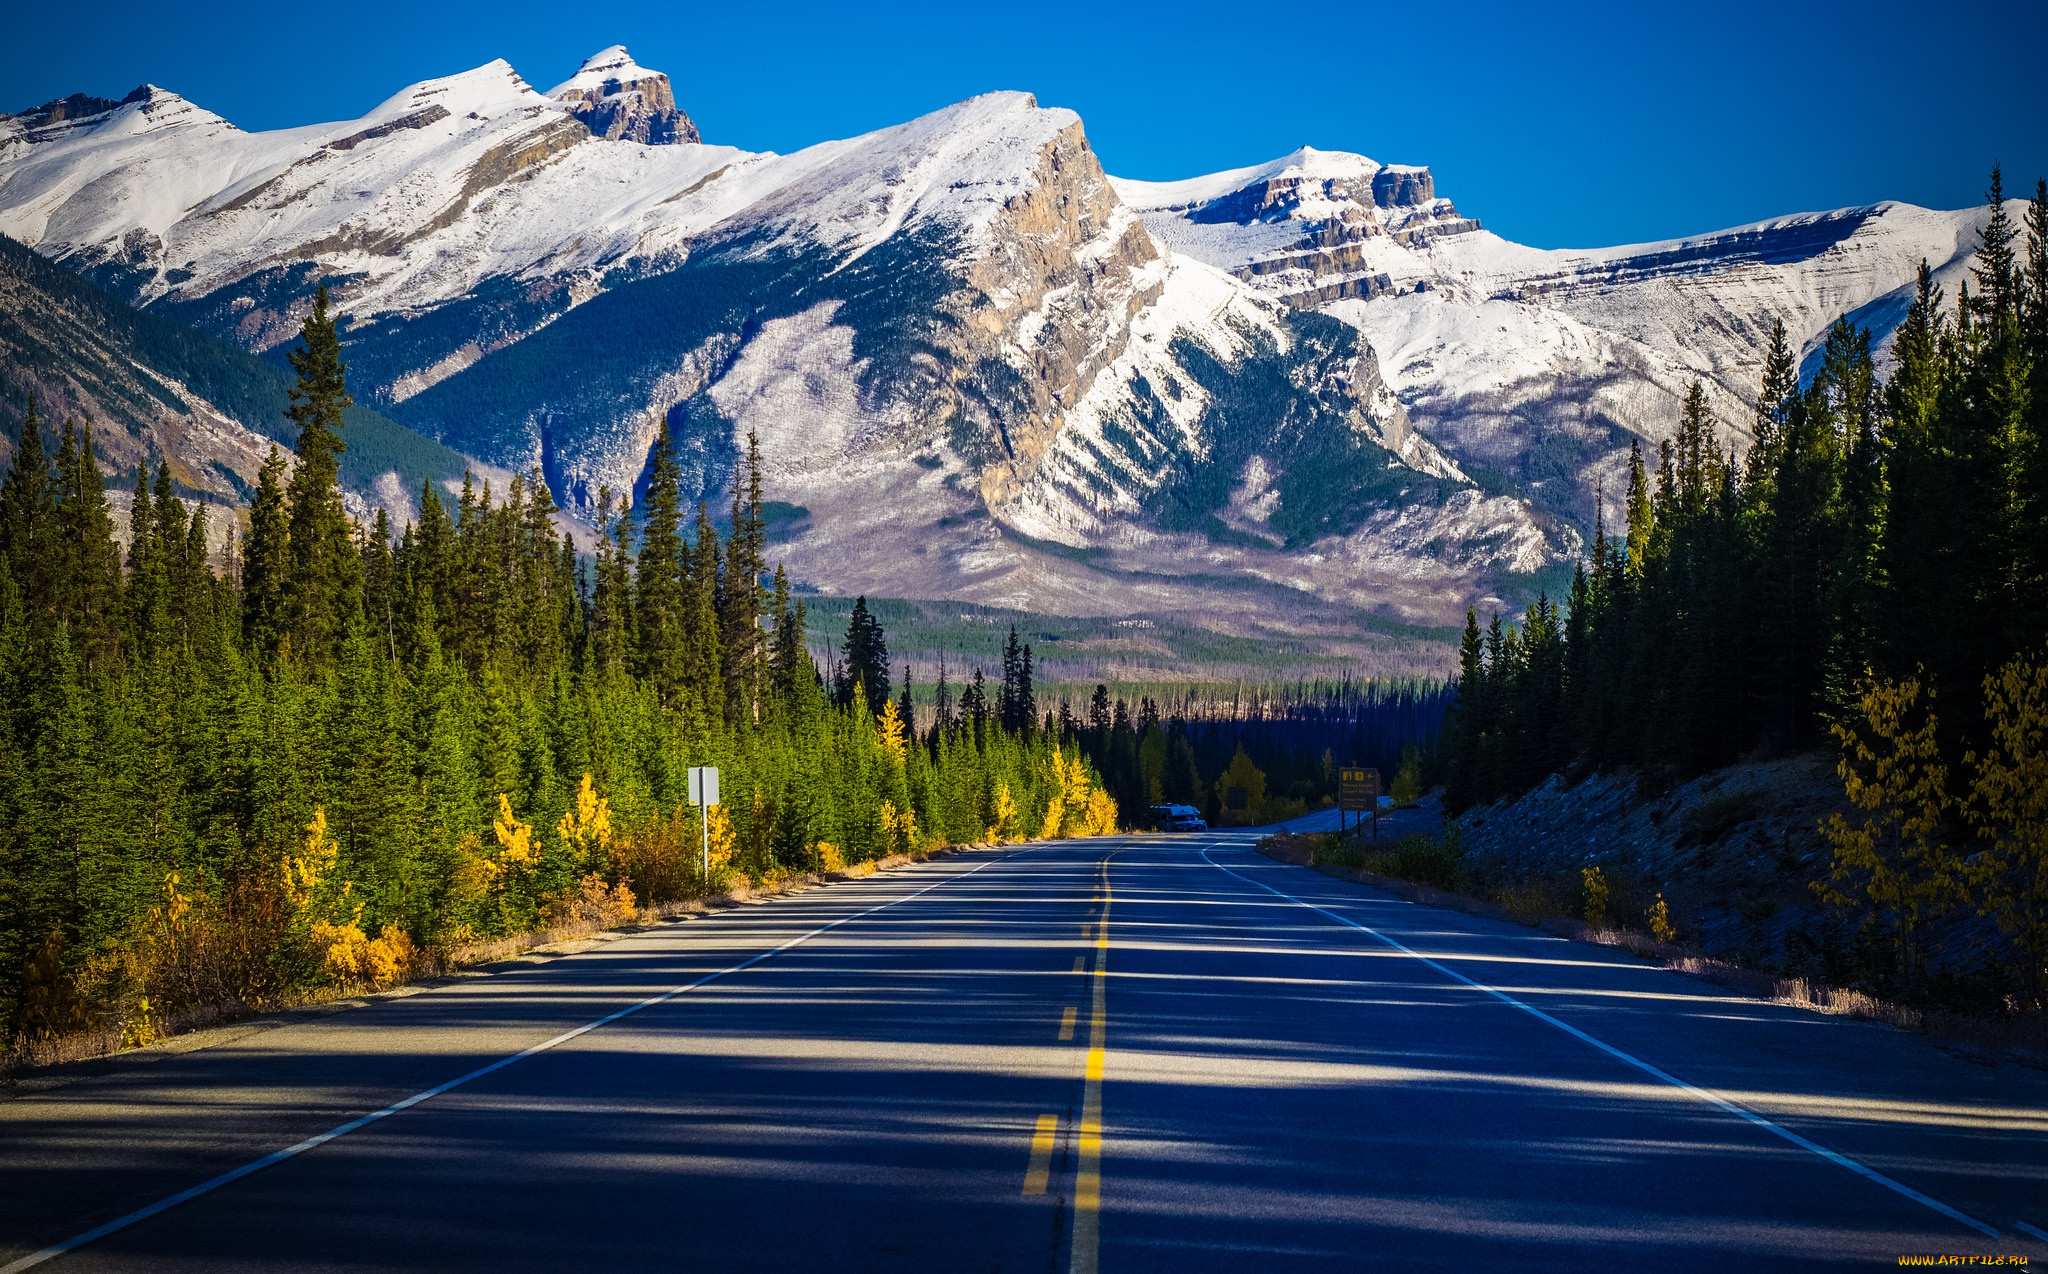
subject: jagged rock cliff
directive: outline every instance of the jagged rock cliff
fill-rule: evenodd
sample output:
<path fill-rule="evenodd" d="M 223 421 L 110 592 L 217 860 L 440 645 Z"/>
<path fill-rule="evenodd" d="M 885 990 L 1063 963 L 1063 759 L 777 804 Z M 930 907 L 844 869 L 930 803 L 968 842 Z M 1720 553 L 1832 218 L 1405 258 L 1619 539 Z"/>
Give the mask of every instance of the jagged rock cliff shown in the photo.
<path fill-rule="evenodd" d="M 1164 243 L 1217 266 L 1294 306 L 1317 307 L 1344 298 L 1370 299 L 1391 289 L 1394 280 L 1380 260 L 1396 245 L 1415 245 L 1436 237 L 1478 230 L 1479 223 L 1459 216 L 1450 201 L 1435 198 L 1433 177 L 1427 168 L 1383 166 L 1361 156 L 1304 149 L 1273 163 L 1180 182 L 1156 183 L 1117 181 L 1120 196 L 1144 215 L 1149 229 Z"/>
<path fill-rule="evenodd" d="M 549 92 L 548 97 L 568 104 L 570 113 L 600 139 L 633 141 L 653 145 L 702 142 L 695 124 L 677 107 L 669 76 L 637 66 L 624 46 L 615 44 L 586 60 L 578 74 Z"/>

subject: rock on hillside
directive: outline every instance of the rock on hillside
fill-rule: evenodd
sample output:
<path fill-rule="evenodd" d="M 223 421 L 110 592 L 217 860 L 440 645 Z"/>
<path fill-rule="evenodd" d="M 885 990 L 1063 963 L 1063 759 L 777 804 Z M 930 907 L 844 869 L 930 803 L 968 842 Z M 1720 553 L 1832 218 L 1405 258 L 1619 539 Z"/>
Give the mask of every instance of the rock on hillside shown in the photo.
<path fill-rule="evenodd" d="M 1634 773 L 1598 774 L 1573 785 L 1558 775 L 1516 800 L 1467 811 L 1459 820 L 1471 863 L 1489 877 L 1557 880 L 1567 891 L 1584 867 L 1598 866 L 1621 887 L 1616 901 L 1630 914 L 1616 914 L 1615 921 L 1642 930 L 1641 908 L 1660 890 L 1685 941 L 1713 954 L 1782 959 L 1790 934 L 1818 934 L 1830 915 L 1809 886 L 1830 874 L 1832 856 L 1818 826 L 1834 812 L 1850 813 L 1830 754 L 1814 754 L 1767 763 L 1730 766 L 1645 800 Z"/>

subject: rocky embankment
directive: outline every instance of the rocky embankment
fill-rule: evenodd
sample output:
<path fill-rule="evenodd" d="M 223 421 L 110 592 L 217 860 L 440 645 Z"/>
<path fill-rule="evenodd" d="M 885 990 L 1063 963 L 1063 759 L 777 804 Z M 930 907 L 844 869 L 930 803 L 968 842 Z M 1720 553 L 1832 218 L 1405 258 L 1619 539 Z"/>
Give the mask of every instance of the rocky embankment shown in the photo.
<path fill-rule="evenodd" d="M 1573 784 L 1556 775 L 1518 799 L 1467 811 L 1459 821 L 1473 875 L 1509 887 L 1568 889 L 1584 868 L 1598 866 L 1616 887 L 1612 920 L 1618 924 L 1643 928 L 1642 910 L 1661 892 L 1678 933 L 1698 949 L 1758 963 L 1798 962 L 1809 947 L 1843 940 L 1831 927 L 1841 923 L 1811 887 L 1831 874 L 1832 854 L 1819 826 L 1830 814 L 1848 811 L 1831 754 L 1813 754 L 1766 763 L 1729 767 L 1661 792 L 1645 792 L 1634 773 L 1596 775 Z"/>

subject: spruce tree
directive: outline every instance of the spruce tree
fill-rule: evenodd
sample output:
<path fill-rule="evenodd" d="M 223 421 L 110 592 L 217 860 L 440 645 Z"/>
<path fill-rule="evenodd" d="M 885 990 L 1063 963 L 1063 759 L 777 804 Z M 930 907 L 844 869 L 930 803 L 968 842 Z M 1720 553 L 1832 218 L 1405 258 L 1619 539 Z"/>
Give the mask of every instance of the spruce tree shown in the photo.
<path fill-rule="evenodd" d="M 1626 567 L 1631 576 L 1639 579 L 1646 568 L 1655 518 L 1639 442 L 1631 439 L 1629 467 L 1629 488 L 1626 507 L 1626 537 L 1627 550 Z"/>
<path fill-rule="evenodd" d="M 123 582 L 119 547 L 115 540 L 102 477 L 92 450 L 90 419 L 77 432 L 67 417 L 58 456 L 57 567 L 59 578 L 54 587 L 57 619 L 70 628 L 72 648 L 83 672 L 89 677 L 105 669 L 117 655 L 120 642 Z"/>
<path fill-rule="evenodd" d="M 898 702 L 898 717 L 911 740 L 915 740 L 916 734 L 914 725 L 915 719 L 910 663 L 904 662 L 900 694 Z"/>
<path fill-rule="evenodd" d="M 731 513 L 732 527 L 726 554 L 724 591 L 721 601 L 721 648 L 724 665 L 724 714 L 729 724 L 752 718 L 757 709 L 765 673 L 765 652 L 759 624 L 762 604 L 760 580 L 765 571 L 766 540 L 760 450 L 757 434 L 750 430 L 744 462 L 734 478 Z"/>
<path fill-rule="evenodd" d="M 727 583 L 719 538 L 704 502 L 699 503 L 685 591 L 688 613 L 686 649 L 690 693 L 707 722 L 725 723 L 726 687 L 720 614 Z"/>
<path fill-rule="evenodd" d="M 275 655 L 286 632 L 286 580 L 291 567 L 288 554 L 289 534 L 285 492 L 281 482 L 286 465 L 279 451 L 273 446 L 259 473 L 257 489 L 250 506 L 250 535 L 245 543 L 241 574 L 244 636 L 253 651 L 266 662 Z"/>
<path fill-rule="evenodd" d="M 1876 372 L 1870 351 L 1870 333 L 1852 327 L 1844 317 L 1832 325 L 1824 347 L 1820 376 L 1834 405 L 1845 448 L 1842 468 L 1843 522 L 1840 560 L 1835 564 L 1830 592 L 1830 643 L 1822 697 L 1835 713 L 1847 711 L 1854 697 L 1854 685 L 1875 660 L 1881 596 L 1884 592 L 1882 551 L 1888 500 Z"/>
<path fill-rule="evenodd" d="M 681 533 L 680 470 L 675 457 L 672 434 L 665 420 L 652 452 L 646 498 L 640 508 L 640 545 L 634 589 L 637 606 L 638 651 L 637 672 L 650 680 L 662 704 L 674 704 L 685 683 L 685 634 L 689 619 L 684 591 L 684 552 Z"/>
<path fill-rule="evenodd" d="M 835 688 L 839 702 L 843 705 L 852 703 L 856 685 L 863 688 L 869 711 L 879 715 L 882 704 L 889 700 L 891 689 L 889 656 L 884 632 L 867 607 L 863 594 L 857 600 L 849 619 L 848 631 L 842 645 L 843 665 L 839 683 Z"/>
<path fill-rule="evenodd" d="M 931 733 L 936 737 L 952 728 L 953 694 L 949 681 L 943 650 L 939 655 L 938 669 L 934 690 L 934 722 Z"/>
<path fill-rule="evenodd" d="M 990 706 L 988 701 L 985 673 L 977 667 L 966 688 L 962 691 L 959 704 L 959 715 L 962 726 L 971 724 L 977 741 L 982 737 L 990 716 Z"/>
<path fill-rule="evenodd" d="M 409 606 L 429 603 L 436 618 L 436 636 L 445 653 L 452 640 L 451 624 L 456 613 L 454 593 L 455 555 L 454 527 L 444 496 L 429 481 L 422 484 L 419 506 L 420 513 L 410 565 Z"/>
<path fill-rule="evenodd" d="M 2017 230 L 2006 210 L 2001 168 L 1994 163 L 1986 196 L 1988 215 L 1986 224 L 1979 232 L 1979 243 L 1971 273 L 1978 283 L 1978 292 L 1972 312 L 1990 322 L 2017 311 L 2021 278 L 2014 244 Z"/>
<path fill-rule="evenodd" d="M 995 706 L 996 718 L 1002 729 L 1012 732 L 1019 732 L 1023 729 L 1025 713 L 1021 691 L 1023 676 L 1023 649 L 1014 622 L 1010 627 L 1002 658 L 1002 679 Z"/>
<path fill-rule="evenodd" d="M 56 552 L 57 524 L 56 505 L 36 402 L 32 395 L 9 473 L 0 489 L 0 550 L 9 558 L 15 583 L 27 612 L 38 626 L 48 623 L 55 606 L 54 588 L 61 569 Z"/>
<path fill-rule="evenodd" d="M 369 537 L 363 547 L 363 611 L 368 630 L 390 659 L 397 659 L 398 597 L 397 565 L 390 544 L 389 514 L 381 505 L 377 510 Z"/>
<path fill-rule="evenodd" d="M 1445 802 L 1447 810 L 1457 813 L 1481 800 L 1480 785 L 1481 756 L 1486 733 L 1484 644 L 1474 607 L 1469 607 L 1460 647 L 1460 672 L 1457 684 L 1457 698 L 1446 728 L 1450 761 Z"/>
<path fill-rule="evenodd" d="M 1028 734 L 1038 726 L 1037 704 L 1033 682 L 1033 658 L 1031 645 L 1024 644 L 1018 666 L 1018 677 L 1015 695 L 1015 706 L 1018 724 L 1014 729 Z"/>
<path fill-rule="evenodd" d="M 302 323 L 302 347 L 288 351 L 296 375 L 287 416 L 300 430 L 294 449 L 298 458 L 284 496 L 287 528 L 282 627 L 297 657 L 312 667 L 328 667 L 337 654 L 347 622 L 360 606 L 361 572 L 340 489 L 343 411 L 353 403 L 346 387 L 337 322 L 330 317 L 328 293 L 323 285 L 316 293 L 313 311 Z"/>
<path fill-rule="evenodd" d="M 1748 483 L 1761 489 L 1776 463 L 1778 437 L 1787 403 L 1798 387 L 1797 366 L 1782 319 L 1774 319 L 1767 349 L 1752 431 L 1753 440 L 1748 459 Z"/>
<path fill-rule="evenodd" d="M 146 464 L 140 464 L 136 472 L 130 510 L 126 599 L 127 604 L 126 647 L 132 657 L 145 660 L 156 650 L 168 621 L 166 576 Z"/>
<path fill-rule="evenodd" d="M 156 540 L 154 553 L 163 575 L 166 636 L 179 648 L 187 648 L 189 612 L 194 599 L 190 595 L 195 583 L 188 565 L 189 524 L 182 501 L 177 496 L 168 458 L 159 461 L 153 504 L 155 515 L 153 529 Z"/>

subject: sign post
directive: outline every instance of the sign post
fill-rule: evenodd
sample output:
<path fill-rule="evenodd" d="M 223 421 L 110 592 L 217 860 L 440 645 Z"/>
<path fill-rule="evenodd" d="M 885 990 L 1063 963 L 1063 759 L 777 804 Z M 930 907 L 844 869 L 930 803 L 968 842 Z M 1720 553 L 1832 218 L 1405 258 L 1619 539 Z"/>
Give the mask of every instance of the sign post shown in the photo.
<path fill-rule="evenodd" d="M 1377 815 L 1380 773 L 1376 768 L 1342 768 L 1339 777 L 1340 831 L 1343 830 L 1342 813 L 1371 811 L 1373 818 L 1373 836 L 1377 839 Z"/>
<path fill-rule="evenodd" d="M 709 887 L 708 833 L 709 829 L 709 808 L 719 803 L 719 770 L 715 767 L 691 767 L 688 771 L 688 799 L 690 803 L 701 807 L 701 818 L 703 849 L 703 878 L 707 892 Z"/>

